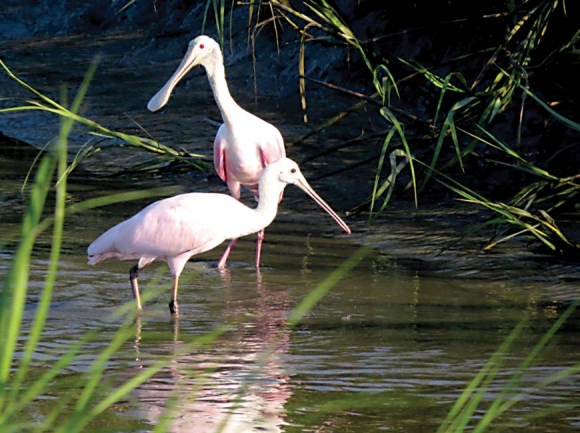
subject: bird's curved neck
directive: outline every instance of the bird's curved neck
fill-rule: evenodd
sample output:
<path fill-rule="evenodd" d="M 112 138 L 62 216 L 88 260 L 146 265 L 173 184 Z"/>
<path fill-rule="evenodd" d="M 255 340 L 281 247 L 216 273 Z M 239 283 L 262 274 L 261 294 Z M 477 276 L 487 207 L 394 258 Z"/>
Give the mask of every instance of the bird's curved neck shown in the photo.
<path fill-rule="evenodd" d="M 260 220 L 262 225 L 262 228 L 268 226 L 273 221 L 276 216 L 281 195 L 284 189 L 285 185 L 275 186 L 267 184 L 270 182 L 261 182 L 259 188 L 259 201 L 257 207 L 254 209 Z"/>
<path fill-rule="evenodd" d="M 227 125 L 230 125 L 236 114 L 241 108 L 234 100 L 231 95 L 227 83 L 225 73 L 225 68 L 223 62 L 223 57 L 220 55 L 216 55 L 211 65 L 206 65 L 206 70 L 209 82 L 213 92 L 214 98 L 221 112 L 223 122 Z"/>

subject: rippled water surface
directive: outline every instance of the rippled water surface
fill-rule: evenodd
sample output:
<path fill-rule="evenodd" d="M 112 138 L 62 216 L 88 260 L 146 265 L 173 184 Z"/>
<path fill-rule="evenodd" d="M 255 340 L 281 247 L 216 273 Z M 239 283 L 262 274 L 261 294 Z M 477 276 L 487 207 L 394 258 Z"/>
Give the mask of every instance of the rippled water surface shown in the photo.
<path fill-rule="evenodd" d="M 509 264 L 510 278 L 445 277 L 459 260 L 443 264 L 400 257 L 396 250 L 383 254 L 377 249 L 342 279 L 293 330 L 283 326 L 294 307 L 358 248 L 355 237 L 343 236 L 331 220 L 313 207 L 303 205 L 300 192 L 284 201 L 278 218 L 267 232 L 261 273 L 253 268 L 254 239 L 243 239 L 233 253 L 228 272 L 219 272 L 215 267 L 221 248 L 190 261 L 182 277 L 180 295 L 181 319 L 171 322 L 167 306 L 170 284 L 166 264 L 153 264 L 140 274 L 143 293 L 153 295 L 145 301 L 145 311 L 128 342 L 123 345 L 108 366 L 108 376 L 127 379 L 155 361 L 167 358 L 169 364 L 92 427 L 98 432 L 105 423 L 115 431 L 146 431 L 157 423 L 170 401 L 177 417 L 169 429 L 174 432 L 213 431 L 224 421 L 225 431 L 434 431 L 465 387 L 522 318 L 531 321 L 514 345 L 504 370 L 483 400 L 490 401 L 558 315 L 562 305 L 552 300 L 573 290 L 559 279 L 534 280 L 527 265 L 516 258 Z M 140 205 L 124 203 L 68 219 L 66 239 L 49 322 L 34 363 L 40 371 L 56 362 L 70 346 L 88 331 L 98 331 L 97 337 L 85 346 L 57 387 L 57 391 L 35 407 L 41 417 L 44 405 L 75 388 L 75 376 L 88 370 L 98 351 L 107 346 L 121 323 L 112 316 L 120 305 L 132 299 L 127 275 L 130 262 L 106 261 L 92 268 L 86 265 L 85 248 L 98 234 Z M 544 389 L 534 389 L 534 383 L 579 360 L 578 319 L 572 318 L 537 364 L 524 373 L 531 392 L 504 419 L 501 426 L 529 431 L 573 431 L 580 423 L 575 411 L 561 410 L 537 420 L 531 417 L 539 411 L 578 398 L 578 378 L 570 378 Z M 26 321 L 31 321 L 47 264 L 48 246 L 41 240 L 33 258 Z M 3 202 L 13 206 L 2 206 L 2 236 L 7 239 L 17 228 L 14 211 L 19 208 L 19 195 L 2 188 Z M 209 334 L 224 325 L 228 330 L 211 344 L 188 347 L 195 339 Z M 4 274 L 13 248 L 10 242 L 1 249 L 0 270 Z M 425 229 L 425 224 L 408 225 L 409 234 Z M 518 266 L 526 266 L 519 279 L 515 273 Z M 95 186 L 81 188 L 80 195 Z M 406 221 L 405 213 L 397 221 Z"/>
<path fill-rule="evenodd" d="M 91 426 L 92 431 L 150 431 L 171 406 L 175 417 L 168 430 L 174 432 L 211 432 L 223 425 L 225 431 L 432 432 L 439 426 L 462 391 L 521 320 L 529 322 L 515 342 L 498 377 L 482 400 L 486 408 L 569 302 L 577 298 L 579 273 L 577 266 L 530 254 L 518 245 L 485 256 L 477 252 L 478 239 L 454 244 L 464 225 L 474 222 L 474 215 L 460 207 L 390 210 L 380 224 L 368 228 L 362 216 L 348 219 L 354 234 L 348 237 L 300 191 L 290 186 L 274 224 L 267 230 L 260 273 L 253 268 L 254 243 L 252 236 L 240 241 L 230 259 L 228 272 L 219 272 L 215 266 L 225 245 L 193 259 L 187 266 L 180 283 L 180 320 L 170 321 L 167 305 L 171 283 L 165 263 L 149 265 L 140 276 L 145 312 L 108 365 L 106 380 L 128 379 L 158 360 L 166 360 L 165 367 Z M 86 263 L 86 247 L 103 231 L 142 208 L 151 199 L 110 206 L 68 217 L 57 283 L 47 326 L 33 365 L 39 373 L 55 363 L 85 332 L 98 331 L 56 383 L 53 393 L 31 406 L 31 417 L 42 418 L 54 401 L 78 392 L 76 379 L 88 369 L 100 350 L 107 347 L 124 318 L 114 314 L 120 305 L 132 300 L 127 271 L 133 263 L 110 260 L 90 268 Z M 576 431 L 580 426 L 577 408 L 567 408 L 568 403 L 578 404 L 580 380 L 576 375 L 538 389 L 536 383 L 580 360 L 579 317 L 573 315 L 539 359 L 525 370 L 522 400 L 497 422 L 497 430 L 535 432 Z M 16 245 L 18 226 L 25 203 L 19 191 L 28 163 L 20 166 L 3 158 L 0 191 L 0 274 L 5 274 Z M 104 179 L 85 173 L 70 181 L 70 202 L 109 193 L 178 183 L 185 189 L 224 190 L 218 181 L 183 177 L 155 179 L 132 178 Z M 284 325 L 296 305 L 363 245 L 372 246 L 372 252 L 337 284 L 292 330 Z M 25 321 L 30 325 L 48 264 L 49 238 L 42 234 L 34 253 Z M 208 344 L 193 344 L 219 329 L 224 332 Z M 334 191 L 332 185 L 312 183 L 320 191 Z M 338 208 L 341 199 L 330 196 L 328 201 Z M 441 248 L 451 245 L 442 255 Z"/>

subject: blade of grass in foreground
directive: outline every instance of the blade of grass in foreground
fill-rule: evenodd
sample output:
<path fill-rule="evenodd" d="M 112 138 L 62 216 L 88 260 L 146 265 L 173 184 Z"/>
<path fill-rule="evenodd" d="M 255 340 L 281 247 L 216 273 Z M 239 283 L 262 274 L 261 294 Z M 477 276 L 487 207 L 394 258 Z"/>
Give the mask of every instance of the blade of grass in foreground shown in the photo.
<path fill-rule="evenodd" d="M 546 348 L 549 343 L 554 337 L 556 333 L 579 305 L 580 301 L 574 301 L 567 309 L 541 338 L 511 377 L 506 385 L 501 391 L 485 414 L 480 420 L 474 430 L 474 433 L 481 433 L 490 426 L 490 424 L 515 404 L 523 399 L 524 395 L 529 395 L 530 391 L 524 393 L 517 393 L 523 375 L 533 362 L 537 360 L 542 350 Z M 578 372 L 579 363 L 577 365 L 560 373 L 556 373 L 543 381 L 537 385 L 538 388 L 546 385 L 556 380 L 561 380 Z"/>
<path fill-rule="evenodd" d="M 289 318 L 287 324 L 288 327 L 294 327 L 332 287 L 360 262 L 364 257 L 370 253 L 370 248 L 366 247 L 361 247 L 348 259 L 338 268 L 333 272 L 321 283 L 304 298 L 295 308 Z"/>
<path fill-rule="evenodd" d="M 463 432 L 488 389 L 490 384 L 496 376 L 501 366 L 509 348 L 525 326 L 525 322 L 521 321 L 500 346 L 494 354 L 474 378 L 467 386 L 437 431 L 438 433 L 449 432 Z"/>
<path fill-rule="evenodd" d="M 547 378 L 540 381 L 534 386 L 522 383 L 522 377 L 527 370 L 538 358 L 554 337 L 557 332 L 579 305 L 580 301 L 574 301 L 542 337 L 517 368 L 492 403 L 482 416 L 477 416 L 477 422 L 471 431 L 475 433 L 481 433 L 485 431 L 503 414 L 526 396 L 537 390 L 576 374 L 580 371 L 580 364 L 565 368 Z M 448 432 L 464 432 L 470 422 L 475 420 L 475 414 L 490 385 L 498 375 L 512 345 L 525 326 L 525 321 L 521 321 L 465 389 L 452 408 L 438 430 L 439 433 Z M 558 406 L 570 407 L 558 402 Z M 518 392 L 521 388 L 526 391 Z"/>
<path fill-rule="evenodd" d="M 62 118 L 60 132 L 54 151 L 56 158 L 57 183 L 56 188 L 56 201 L 54 209 L 53 228 L 50 257 L 44 286 L 34 322 L 27 339 L 26 348 L 12 383 L 12 397 L 20 390 L 23 381 L 27 374 L 29 365 L 45 325 L 56 278 L 62 242 L 66 200 L 67 176 L 67 138 L 75 122 L 69 118 Z M 81 103 L 96 69 L 96 62 L 94 62 L 85 77 L 74 100 L 71 110 L 74 114 L 80 109 Z M 63 89 L 63 100 L 67 100 Z"/>
<path fill-rule="evenodd" d="M 30 258 L 35 239 L 35 229 L 39 222 L 55 165 L 55 159 L 51 156 L 47 156 L 40 162 L 35 178 L 35 182 L 30 195 L 28 208 L 23 219 L 20 244 L 14 255 L 11 265 L 2 285 L 2 299 L 0 307 L 0 345 L 2 349 L 0 353 L 0 426 L 3 424 L 9 389 L 8 383 L 14 359 L 15 350 L 20 330 L 25 301 L 27 292 L 30 268 Z"/>

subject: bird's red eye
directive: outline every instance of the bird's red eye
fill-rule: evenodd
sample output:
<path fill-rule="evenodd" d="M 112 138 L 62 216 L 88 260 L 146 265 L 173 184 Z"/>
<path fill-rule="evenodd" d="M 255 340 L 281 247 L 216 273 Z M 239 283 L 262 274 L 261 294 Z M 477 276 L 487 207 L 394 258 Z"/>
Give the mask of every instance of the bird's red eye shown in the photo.
<path fill-rule="evenodd" d="M 204 44 L 200 44 L 199 48 L 200 46 L 200 49 L 204 49 L 205 45 L 204 47 Z"/>
<path fill-rule="evenodd" d="M 293 168 L 289 171 L 293 174 L 296 173 L 297 169 L 296 171 L 296 168 Z"/>

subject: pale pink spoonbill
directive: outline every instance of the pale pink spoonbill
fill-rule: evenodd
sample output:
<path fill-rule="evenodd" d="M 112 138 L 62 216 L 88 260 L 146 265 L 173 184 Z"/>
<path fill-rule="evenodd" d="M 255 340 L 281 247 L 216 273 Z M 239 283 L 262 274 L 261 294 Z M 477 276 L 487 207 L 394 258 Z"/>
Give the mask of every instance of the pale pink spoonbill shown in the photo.
<path fill-rule="evenodd" d="M 259 202 L 255 209 L 249 208 L 228 195 L 216 193 L 191 193 L 179 195 L 152 203 L 131 218 L 111 228 L 94 241 L 88 248 L 88 263 L 92 265 L 109 258 L 125 259 L 138 259 L 139 263 L 130 269 L 130 280 L 138 311 L 142 310 L 138 285 L 138 275 L 140 270 L 153 261 L 164 261 L 168 263 L 172 276 L 172 298 L 168 306 L 172 314 L 178 315 L 177 293 L 179 277 L 187 261 L 194 255 L 213 249 L 226 240 L 237 238 L 262 230 L 272 222 L 276 215 L 280 196 L 287 184 L 294 184 L 303 190 L 319 204 L 350 235 L 350 229 L 338 215 L 315 192 L 309 185 L 295 162 L 287 158 L 282 158 L 264 168 L 259 181 Z"/>
<path fill-rule="evenodd" d="M 157 111 L 166 104 L 174 88 L 187 72 L 197 65 L 202 65 L 205 69 L 216 102 L 221 112 L 223 123 L 217 133 L 214 143 L 214 164 L 219 177 L 226 182 L 233 197 L 240 200 L 242 186 L 254 193 L 255 199 L 259 199 L 258 182 L 263 169 L 272 162 L 286 156 L 283 138 L 276 127 L 245 110 L 236 103 L 230 94 L 226 79 L 222 53 L 218 43 L 210 37 L 202 35 L 192 40 L 184 57 L 177 69 L 168 81 L 150 101 L 147 106 L 150 111 Z M 264 236 L 264 230 L 260 230 L 257 237 L 256 254 L 256 266 L 259 267 L 261 248 Z M 237 239 L 233 239 L 226 249 L 218 264 L 220 268 L 225 267 L 228 256 Z"/>

